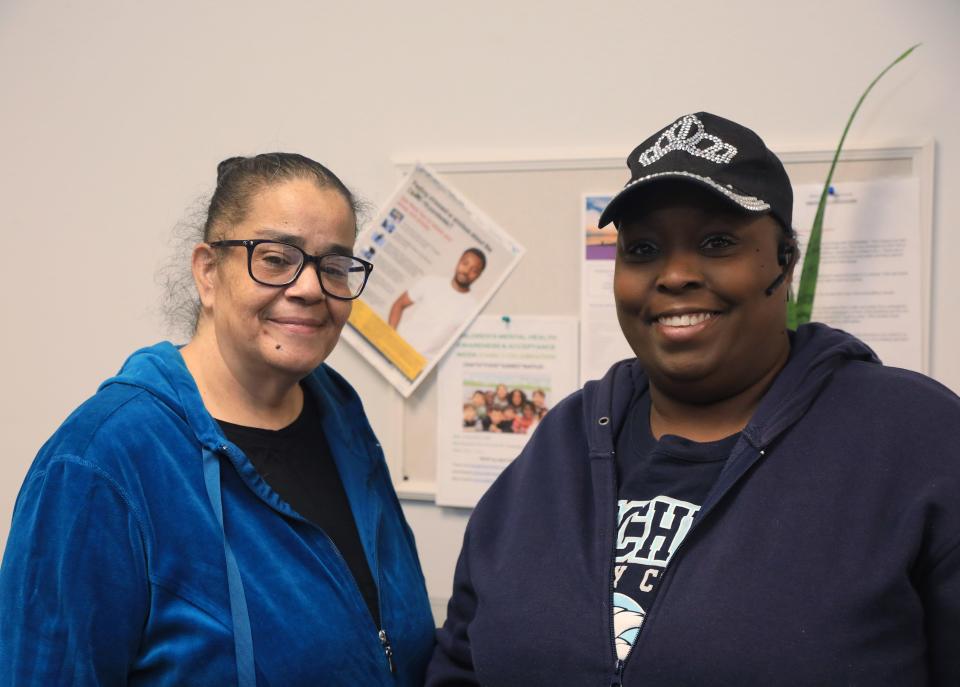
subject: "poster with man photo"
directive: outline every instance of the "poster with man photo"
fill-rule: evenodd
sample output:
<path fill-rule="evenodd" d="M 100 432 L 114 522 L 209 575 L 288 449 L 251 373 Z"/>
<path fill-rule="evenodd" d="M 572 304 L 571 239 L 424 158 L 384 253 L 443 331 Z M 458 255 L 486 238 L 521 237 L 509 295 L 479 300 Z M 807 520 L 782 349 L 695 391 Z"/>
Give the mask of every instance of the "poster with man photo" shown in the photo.
<path fill-rule="evenodd" d="M 380 214 L 357 239 L 356 253 L 375 265 L 362 297 L 355 302 L 344 336 L 405 398 L 409 396 L 482 309 L 521 259 L 524 248 L 452 187 L 422 165 L 416 166 L 384 205 Z"/>

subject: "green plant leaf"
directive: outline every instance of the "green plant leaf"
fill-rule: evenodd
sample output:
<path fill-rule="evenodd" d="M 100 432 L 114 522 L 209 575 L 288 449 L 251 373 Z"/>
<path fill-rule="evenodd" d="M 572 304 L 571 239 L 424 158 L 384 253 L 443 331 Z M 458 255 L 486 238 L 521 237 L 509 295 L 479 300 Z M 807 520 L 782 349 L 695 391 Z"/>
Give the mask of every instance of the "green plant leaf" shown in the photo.
<path fill-rule="evenodd" d="M 849 130 L 864 100 L 881 78 L 896 65 L 908 57 L 921 44 L 917 43 L 901 54 L 874 78 L 860 97 L 849 117 L 833 157 L 820 198 L 806 249 L 796 301 L 791 300 L 788 306 L 787 320 L 790 328 L 795 330 L 798 325 L 808 323 L 811 317 L 819 269 L 822 231 L 824 216 L 834 172 Z"/>

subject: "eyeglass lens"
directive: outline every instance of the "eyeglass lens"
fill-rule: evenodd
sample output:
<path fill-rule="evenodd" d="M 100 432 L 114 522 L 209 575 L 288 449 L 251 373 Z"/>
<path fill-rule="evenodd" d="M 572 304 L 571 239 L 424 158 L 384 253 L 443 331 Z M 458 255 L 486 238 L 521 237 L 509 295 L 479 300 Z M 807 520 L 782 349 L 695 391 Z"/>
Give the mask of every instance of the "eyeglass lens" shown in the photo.
<path fill-rule="evenodd" d="M 252 276 L 257 280 L 267 285 L 282 286 L 293 281 L 304 261 L 304 254 L 295 247 L 281 243 L 267 242 L 255 245 L 250 264 Z M 350 256 L 329 254 L 319 259 L 318 272 L 324 290 L 333 295 L 345 298 L 352 298 L 358 295 L 364 286 L 366 271 L 362 263 Z"/>

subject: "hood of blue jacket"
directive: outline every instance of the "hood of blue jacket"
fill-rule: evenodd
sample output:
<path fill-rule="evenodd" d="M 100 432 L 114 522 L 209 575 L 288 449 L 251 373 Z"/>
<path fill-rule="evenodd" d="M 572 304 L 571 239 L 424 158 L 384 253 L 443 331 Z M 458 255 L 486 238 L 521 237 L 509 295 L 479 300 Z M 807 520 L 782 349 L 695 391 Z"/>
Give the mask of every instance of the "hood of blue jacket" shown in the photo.
<path fill-rule="evenodd" d="M 149 393 L 186 421 L 193 428 L 198 439 L 209 449 L 215 450 L 225 442 L 219 426 L 203 405 L 197 386 L 180 353 L 179 348 L 167 341 L 135 351 L 128 357 L 117 374 L 101 383 L 99 390 L 115 385 L 126 385 L 141 389 Z"/>
<path fill-rule="evenodd" d="M 150 394 L 189 424 L 197 438 L 207 451 L 226 455 L 248 487 L 274 508 L 290 517 L 302 519 L 259 475 L 253 465 L 240 450 L 228 441 L 217 422 L 205 407 L 196 384 L 177 347 L 167 341 L 135 351 L 125 362 L 118 373 L 101 384 L 101 390 L 114 385 L 125 385 L 140 389 Z M 359 398 L 347 381 L 331 368 L 323 364 L 302 380 L 306 390 L 316 398 L 324 431 L 331 442 L 331 451 L 348 493 L 359 493 L 375 476 L 378 470 L 385 470 L 382 460 L 375 460 L 364 447 L 364 441 L 376 442 Z M 346 441 L 339 439 L 345 432 L 358 434 Z"/>

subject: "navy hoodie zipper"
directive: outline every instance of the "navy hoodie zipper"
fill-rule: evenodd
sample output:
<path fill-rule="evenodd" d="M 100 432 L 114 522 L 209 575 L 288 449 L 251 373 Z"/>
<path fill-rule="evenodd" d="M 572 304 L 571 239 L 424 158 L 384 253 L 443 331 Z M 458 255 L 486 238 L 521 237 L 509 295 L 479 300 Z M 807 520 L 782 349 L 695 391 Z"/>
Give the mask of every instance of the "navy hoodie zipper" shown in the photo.
<path fill-rule="evenodd" d="M 667 587 L 667 577 L 675 565 L 684 543 L 689 539 L 697 524 L 696 519 L 687 534 L 674 551 L 670 561 L 661 575 L 657 591 L 652 605 L 645 614 L 633 643 L 625 658 L 620 659 L 617 654 L 615 630 L 613 619 L 612 602 L 616 561 L 616 543 L 610 557 L 610 588 L 608 596 L 609 601 L 608 612 L 610 617 L 611 635 L 614 655 L 616 660 L 611 687 L 622 687 L 623 675 L 626 663 L 633 655 L 637 649 L 641 638 L 648 626 L 659 601 L 663 597 Z M 614 467 L 612 471 L 612 480 L 614 499 L 614 532 L 618 531 L 617 515 L 619 511 L 617 493 L 616 471 Z"/>
<path fill-rule="evenodd" d="M 610 687 L 622 687 L 623 671 L 625 660 L 618 659 L 616 664 L 614 677 Z"/>
<path fill-rule="evenodd" d="M 626 661 L 632 655 L 639 637 L 639 632 L 625 659 L 620 659 L 617 652 L 615 628 L 613 617 L 612 601 L 615 588 L 614 584 L 616 563 L 616 534 L 614 534 L 613 549 L 610 556 L 609 583 L 606 606 L 609 619 L 611 635 L 611 643 L 616 661 L 614 668 L 614 674 L 611 681 L 611 687 L 622 687 L 623 673 Z M 618 489 L 615 462 L 616 456 L 615 451 L 611 451 L 610 456 L 613 463 L 611 471 L 611 481 L 614 507 L 613 524 L 612 532 L 617 533 L 619 524 L 617 518 L 618 511 L 619 513 L 617 494 Z M 646 615 L 641 627 L 646 624 Z"/>
<path fill-rule="evenodd" d="M 730 484 L 724 489 L 720 496 L 709 502 L 707 511 L 702 510 L 694 520 L 686 535 L 674 551 L 668 564 L 661 575 L 657 591 L 651 606 L 644 617 L 633 645 L 625 658 L 616 660 L 614 676 L 611 683 L 611 687 L 622 687 L 622 679 L 626 661 L 630 659 L 636 651 L 640 641 L 652 618 L 668 589 L 671 578 L 671 571 L 679 564 L 680 558 L 685 546 L 704 517 L 713 509 L 723 496 L 734 485 Z M 610 577 L 610 606 L 611 628 L 614 656 L 617 656 L 612 616 L 612 602 L 616 544 L 611 556 Z M 612 480 L 614 493 L 614 531 L 616 531 L 616 514 L 618 510 L 616 495 L 617 490 L 616 473 L 614 468 Z M 757 457 L 762 458 L 767 455 L 766 449 L 760 449 Z"/>
<path fill-rule="evenodd" d="M 615 461 L 615 452 L 611 451 L 610 457 L 613 464 L 611 470 L 611 483 L 614 507 L 613 528 L 613 552 L 609 559 L 607 602 L 604 606 L 607 610 L 613 654 L 615 658 L 614 674 L 611 683 L 611 687 L 621 687 L 624 661 L 618 657 L 616 642 L 616 631 L 613 616 L 613 607 L 612 600 L 615 589 L 616 545 L 616 535 L 618 523 L 617 518 L 618 509 L 617 488 Z"/>
<path fill-rule="evenodd" d="M 611 681 L 611 687 L 621 687 L 626 662 L 633 656 L 652 619 L 668 588 L 672 570 L 678 564 L 685 545 L 697 528 L 700 522 L 716 505 L 722 497 L 733 486 L 735 482 L 725 485 L 719 495 L 712 498 L 710 493 L 705 501 L 706 509 L 700 511 L 687 534 L 674 551 L 669 564 L 663 571 L 653 603 L 646 613 L 633 643 L 625 659 L 620 659 L 617 652 L 612 600 L 614 589 L 616 558 L 616 534 L 613 535 L 612 547 L 609 552 L 608 587 L 606 605 L 610 629 L 611 645 L 615 659 L 614 672 Z M 618 532 L 618 487 L 616 473 L 616 452 L 612 448 L 608 453 L 611 464 L 611 476 L 610 481 L 613 506 L 612 520 L 613 522 L 612 533 Z M 602 426 L 609 424 L 609 418 L 603 417 L 597 423 Z M 766 450 L 758 449 L 758 458 L 763 458 L 766 454 Z"/>

